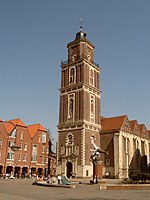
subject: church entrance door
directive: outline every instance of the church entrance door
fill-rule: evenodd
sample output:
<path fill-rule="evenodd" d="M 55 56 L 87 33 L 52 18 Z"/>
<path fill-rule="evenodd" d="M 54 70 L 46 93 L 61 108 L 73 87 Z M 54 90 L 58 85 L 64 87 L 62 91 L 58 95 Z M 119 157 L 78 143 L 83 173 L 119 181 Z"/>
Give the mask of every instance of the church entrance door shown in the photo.
<path fill-rule="evenodd" d="M 73 163 L 69 162 L 67 164 L 67 178 L 70 178 L 72 174 L 72 164 Z"/>

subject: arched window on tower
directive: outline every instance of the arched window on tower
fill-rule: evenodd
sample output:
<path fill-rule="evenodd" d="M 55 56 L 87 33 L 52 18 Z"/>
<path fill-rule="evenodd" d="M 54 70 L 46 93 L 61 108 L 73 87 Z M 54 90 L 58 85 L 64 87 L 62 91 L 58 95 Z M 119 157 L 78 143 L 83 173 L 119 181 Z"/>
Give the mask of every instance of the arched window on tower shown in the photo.
<path fill-rule="evenodd" d="M 92 98 L 91 103 L 91 113 L 93 116 L 94 112 L 94 100 Z"/>
<path fill-rule="evenodd" d="M 90 69 L 90 85 L 92 85 L 93 87 L 94 83 L 94 73 L 93 69 Z"/>
<path fill-rule="evenodd" d="M 71 93 L 68 97 L 68 118 L 69 120 L 73 120 L 74 118 L 74 114 L 75 100 L 75 94 L 73 93 L 72 95 Z"/>
<path fill-rule="evenodd" d="M 73 99 L 71 97 L 70 102 L 69 110 L 70 118 L 73 118 Z"/>
<path fill-rule="evenodd" d="M 69 69 L 69 81 L 70 85 L 71 83 L 75 83 L 76 81 L 76 72 L 75 67 L 73 67 Z"/>
<path fill-rule="evenodd" d="M 95 98 L 92 94 L 90 97 L 90 118 L 91 122 L 93 122 L 94 124 L 95 114 Z"/>

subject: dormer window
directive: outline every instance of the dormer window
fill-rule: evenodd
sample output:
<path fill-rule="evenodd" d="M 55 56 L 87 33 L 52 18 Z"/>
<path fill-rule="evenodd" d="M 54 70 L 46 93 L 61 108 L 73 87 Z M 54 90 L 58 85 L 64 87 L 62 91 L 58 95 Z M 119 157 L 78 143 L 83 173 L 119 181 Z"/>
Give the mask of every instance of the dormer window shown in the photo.
<path fill-rule="evenodd" d="M 10 137 L 16 138 L 16 129 L 14 129 L 11 134 Z"/>

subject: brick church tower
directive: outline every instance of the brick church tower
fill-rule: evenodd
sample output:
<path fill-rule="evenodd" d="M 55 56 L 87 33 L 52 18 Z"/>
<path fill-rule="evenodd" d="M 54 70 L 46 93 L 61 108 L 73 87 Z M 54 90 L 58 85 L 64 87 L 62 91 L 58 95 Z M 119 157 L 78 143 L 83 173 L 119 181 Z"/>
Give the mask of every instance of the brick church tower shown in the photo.
<path fill-rule="evenodd" d="M 59 117 L 58 130 L 57 153 L 57 174 L 63 173 L 69 178 L 70 176 L 83 177 L 91 177 L 93 174 L 93 167 L 91 163 L 90 157 L 92 153 L 91 137 L 94 137 L 96 146 L 100 146 L 100 135 L 99 133 L 101 129 L 100 114 L 100 70 L 99 65 L 94 63 L 94 45 L 87 39 L 86 35 L 83 31 L 81 25 L 80 32 L 77 33 L 75 39 L 67 45 L 68 51 L 68 60 L 61 63 L 61 77 L 60 100 Z"/>

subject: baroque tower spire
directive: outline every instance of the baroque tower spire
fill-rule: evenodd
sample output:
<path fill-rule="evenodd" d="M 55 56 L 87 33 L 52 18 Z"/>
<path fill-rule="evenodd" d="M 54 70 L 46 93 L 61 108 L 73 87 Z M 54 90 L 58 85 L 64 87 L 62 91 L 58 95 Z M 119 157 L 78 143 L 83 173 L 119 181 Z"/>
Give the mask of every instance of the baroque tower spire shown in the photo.
<path fill-rule="evenodd" d="M 81 19 L 80 30 L 76 35 L 74 40 L 67 45 L 68 51 L 68 60 L 61 63 L 61 76 L 60 99 L 58 131 L 57 159 L 57 173 L 64 173 L 68 177 L 74 174 L 75 176 L 80 177 L 90 177 L 92 174 L 92 167 L 90 161 L 91 152 L 90 150 L 91 146 L 91 142 L 90 138 L 93 136 L 98 146 L 100 146 L 100 136 L 99 132 L 101 128 L 100 119 L 100 83 L 99 85 L 100 77 L 100 70 L 99 65 L 94 62 L 94 50 L 95 46 L 87 39 L 87 34 L 83 32 L 83 22 Z"/>

